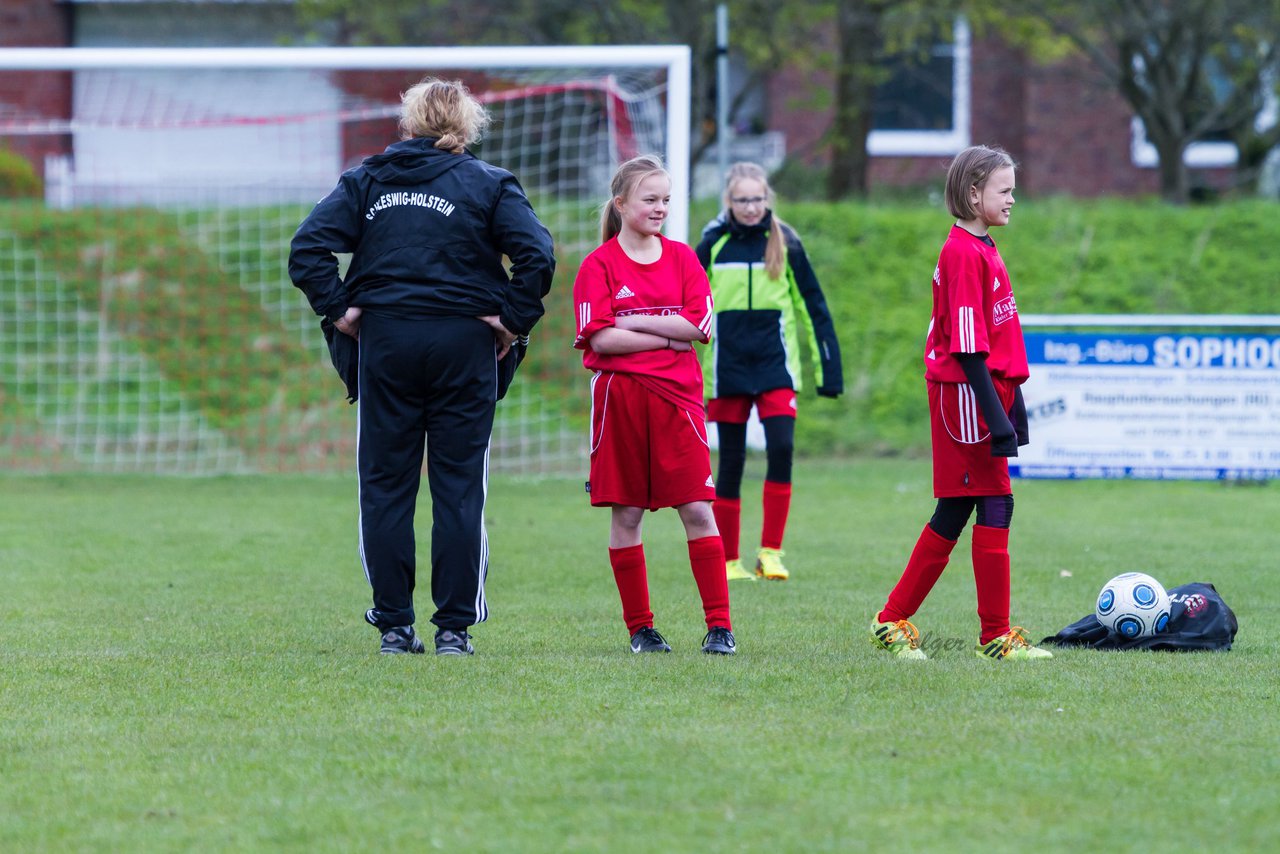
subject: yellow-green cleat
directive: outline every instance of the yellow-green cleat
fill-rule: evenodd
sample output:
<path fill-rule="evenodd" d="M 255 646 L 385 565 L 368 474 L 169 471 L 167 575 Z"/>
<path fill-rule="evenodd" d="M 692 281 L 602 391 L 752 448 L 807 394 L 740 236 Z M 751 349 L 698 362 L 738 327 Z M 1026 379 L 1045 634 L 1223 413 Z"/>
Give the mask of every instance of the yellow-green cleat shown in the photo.
<path fill-rule="evenodd" d="M 748 580 L 755 581 L 757 576 L 745 570 L 740 559 L 733 559 L 726 562 L 726 575 L 728 581 L 741 580 Z"/>
<path fill-rule="evenodd" d="M 1026 638 L 1024 628 L 1015 625 L 1007 633 L 997 637 L 985 644 L 978 643 L 975 650 L 977 657 L 998 660 L 1029 660 L 1052 659 L 1054 655 L 1047 650 L 1033 646 Z"/>
<path fill-rule="evenodd" d="M 789 577 L 789 573 L 787 569 L 782 563 L 781 559 L 784 553 L 781 549 L 761 547 L 758 551 L 755 574 L 768 580 L 786 581 Z"/>
<path fill-rule="evenodd" d="M 876 648 L 888 651 L 903 659 L 912 660 L 925 660 L 929 658 L 919 645 L 920 634 L 912 623 L 904 619 L 893 622 L 881 622 L 873 617 L 870 627 L 871 642 Z"/>

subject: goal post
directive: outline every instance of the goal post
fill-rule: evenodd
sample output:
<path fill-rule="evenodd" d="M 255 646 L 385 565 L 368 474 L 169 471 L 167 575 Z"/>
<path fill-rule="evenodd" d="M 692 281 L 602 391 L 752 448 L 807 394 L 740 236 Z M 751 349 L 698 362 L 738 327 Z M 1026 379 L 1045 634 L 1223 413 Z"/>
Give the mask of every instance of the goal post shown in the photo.
<path fill-rule="evenodd" d="M 529 474 L 577 472 L 585 458 L 585 374 L 572 349 L 571 273 L 598 240 L 598 212 L 617 162 L 637 153 L 658 153 L 668 165 L 674 188 L 667 235 L 687 240 L 690 175 L 690 53 L 686 46 L 307 48 L 0 48 L 0 170 L 20 156 L 40 175 L 41 191 L 0 204 L 0 459 L 14 468 L 203 473 L 285 470 L 349 470 L 354 428 L 305 299 L 288 283 L 287 245 L 298 222 L 344 171 L 395 140 L 400 92 L 425 75 L 462 79 L 495 117 L 477 155 L 516 174 L 556 239 L 560 271 L 521 377 L 499 409 L 491 460 L 494 470 Z"/>

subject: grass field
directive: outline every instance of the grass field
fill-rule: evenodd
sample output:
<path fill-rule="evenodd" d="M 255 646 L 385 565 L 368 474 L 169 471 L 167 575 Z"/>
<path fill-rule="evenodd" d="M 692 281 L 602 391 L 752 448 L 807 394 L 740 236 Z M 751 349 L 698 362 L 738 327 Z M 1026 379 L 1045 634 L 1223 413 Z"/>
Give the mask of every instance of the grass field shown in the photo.
<path fill-rule="evenodd" d="M 1254 851 L 1275 849 L 1280 757 L 1274 576 L 1276 486 L 1142 482 L 1018 482 L 1013 538 L 1014 618 L 1039 639 L 1089 612 L 1100 583 L 1121 570 L 1143 569 L 1167 584 L 1214 582 L 1242 624 L 1234 651 L 1222 654 L 1060 652 L 1051 663 L 997 665 L 951 649 L 912 665 L 873 651 L 863 636 L 932 507 L 926 461 L 857 460 L 800 464 L 787 546 L 793 581 L 732 587 L 738 656 L 712 659 L 697 652 L 704 631 L 676 517 L 670 511 L 649 517 L 646 530 L 654 608 L 673 655 L 632 657 L 605 555 L 606 512 L 589 509 L 579 481 L 494 481 L 490 492 L 491 621 L 477 629 L 474 658 L 378 657 L 374 632 L 360 620 L 369 594 L 355 557 L 355 489 L 352 480 L 278 477 L 172 479 L 120 476 L 0 477 L 0 851 L 780 851 Z M 931 636 L 972 642 L 977 628 L 965 535 L 955 561 L 916 620 Z M 744 543 L 758 532 L 758 501 L 747 497 Z M 744 494 L 757 497 L 763 464 L 752 459 Z M 430 613 L 424 576 L 419 611 Z"/>

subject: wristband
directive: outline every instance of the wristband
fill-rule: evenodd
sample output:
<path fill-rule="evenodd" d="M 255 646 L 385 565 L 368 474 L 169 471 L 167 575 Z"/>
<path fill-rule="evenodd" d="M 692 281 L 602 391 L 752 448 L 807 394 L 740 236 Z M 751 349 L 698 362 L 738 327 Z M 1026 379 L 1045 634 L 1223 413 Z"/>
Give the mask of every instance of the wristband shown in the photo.
<path fill-rule="evenodd" d="M 665 349 L 671 349 L 671 339 L 668 337 L 666 340 L 666 345 Z"/>

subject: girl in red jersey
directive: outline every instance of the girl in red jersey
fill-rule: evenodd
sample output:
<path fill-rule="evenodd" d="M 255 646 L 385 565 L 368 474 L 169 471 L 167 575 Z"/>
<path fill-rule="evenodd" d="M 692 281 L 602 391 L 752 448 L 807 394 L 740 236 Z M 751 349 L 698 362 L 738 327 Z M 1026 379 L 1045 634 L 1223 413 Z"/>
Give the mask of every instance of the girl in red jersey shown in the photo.
<path fill-rule="evenodd" d="M 593 505 L 611 507 L 609 555 L 634 653 L 671 651 L 669 645 L 653 626 L 641 529 L 645 511 L 675 506 L 686 531 L 689 557 L 708 627 L 701 650 L 710 654 L 735 654 L 736 644 L 732 631 L 723 547 L 711 508 L 714 490 L 703 405 L 702 373 L 691 342 L 707 342 L 713 315 L 708 279 L 691 248 L 661 236 L 670 200 L 671 180 L 658 157 L 640 156 L 621 164 L 611 183 L 612 197 L 602 210 L 601 245 L 584 260 L 573 286 L 578 329 L 575 347 L 584 351 L 584 366 L 593 371 L 589 494 Z"/>
<path fill-rule="evenodd" d="M 980 629 L 977 657 L 999 660 L 1052 658 L 1052 653 L 1030 645 L 1022 628 L 1010 625 L 1010 566 L 1008 540 L 1013 504 L 1007 459 L 1027 442 L 1026 415 L 1019 386 L 1029 377 L 1018 313 L 1007 271 L 988 229 L 1007 224 L 1014 201 L 1015 171 L 1013 159 L 1002 149 L 974 146 L 959 153 L 949 167 L 945 194 L 948 210 L 957 220 L 943 246 L 933 277 L 933 308 L 924 357 L 930 409 L 936 510 L 918 539 L 903 574 L 871 626 L 872 644 L 908 659 L 926 659 L 916 628 L 909 622 L 946 567 L 951 551 L 976 507 L 977 517 L 972 533 L 972 555 Z"/>

